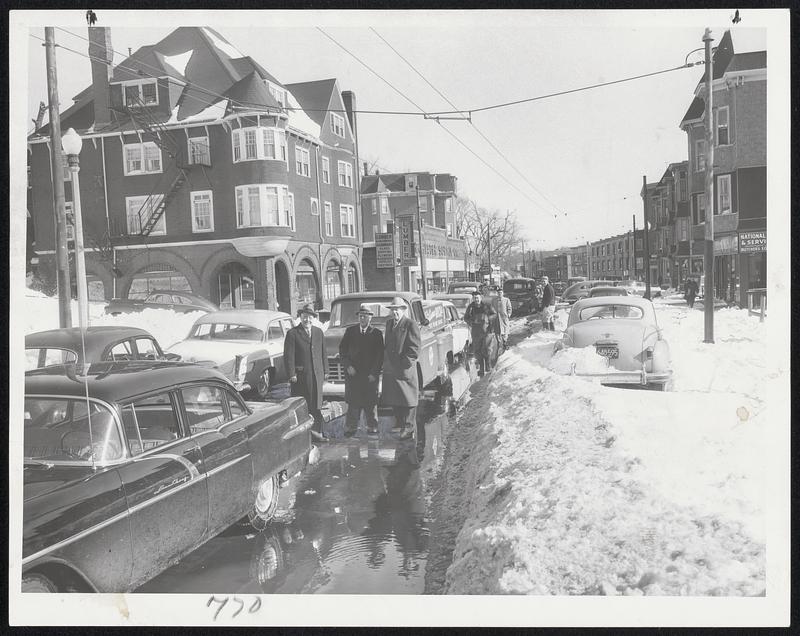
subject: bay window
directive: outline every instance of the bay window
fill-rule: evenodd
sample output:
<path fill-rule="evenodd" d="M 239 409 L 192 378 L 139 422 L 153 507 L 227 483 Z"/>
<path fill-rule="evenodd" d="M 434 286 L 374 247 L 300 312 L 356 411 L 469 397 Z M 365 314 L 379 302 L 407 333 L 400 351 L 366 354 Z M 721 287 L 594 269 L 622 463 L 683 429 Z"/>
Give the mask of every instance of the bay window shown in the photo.
<path fill-rule="evenodd" d="M 286 227 L 294 232 L 295 226 L 294 199 L 287 186 L 276 184 L 251 184 L 236 187 L 235 192 L 237 227 L 241 228 L 250 227 Z"/>
<path fill-rule="evenodd" d="M 236 129 L 231 132 L 232 140 L 233 162 L 257 160 L 272 160 L 287 161 L 287 147 L 285 130 L 278 128 L 269 128 L 261 126 Z"/>

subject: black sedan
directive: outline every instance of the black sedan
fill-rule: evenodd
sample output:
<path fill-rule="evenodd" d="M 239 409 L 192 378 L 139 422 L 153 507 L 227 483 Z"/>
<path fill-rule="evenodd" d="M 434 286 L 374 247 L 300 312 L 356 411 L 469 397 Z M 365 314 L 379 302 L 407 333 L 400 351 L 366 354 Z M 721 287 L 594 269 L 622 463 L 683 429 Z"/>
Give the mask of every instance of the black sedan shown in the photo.
<path fill-rule="evenodd" d="M 188 292 L 167 290 L 153 290 L 141 299 L 112 299 L 105 308 L 105 313 L 113 315 L 132 312 L 140 312 L 146 309 L 166 309 L 182 313 L 187 313 L 197 311 L 209 312 L 218 311 L 218 306 L 203 297 Z"/>
<path fill-rule="evenodd" d="M 43 367 L 71 363 L 110 361 L 145 360 L 177 360 L 181 358 L 176 354 L 164 353 L 156 339 L 147 331 L 139 328 L 122 326 L 96 326 L 86 328 L 82 338 L 80 328 L 57 329 L 28 334 L 25 339 L 26 361 L 26 371 Z"/>
<path fill-rule="evenodd" d="M 279 487 L 304 467 L 311 457 L 310 419 L 304 398 L 289 398 L 280 403 L 245 403 L 225 376 L 214 370 L 181 362 L 136 362 L 92 364 L 82 376 L 75 364 L 34 370 L 25 376 L 22 592 L 123 592 L 136 588 L 238 520 L 247 517 L 257 530 L 264 529 L 276 510 Z"/>

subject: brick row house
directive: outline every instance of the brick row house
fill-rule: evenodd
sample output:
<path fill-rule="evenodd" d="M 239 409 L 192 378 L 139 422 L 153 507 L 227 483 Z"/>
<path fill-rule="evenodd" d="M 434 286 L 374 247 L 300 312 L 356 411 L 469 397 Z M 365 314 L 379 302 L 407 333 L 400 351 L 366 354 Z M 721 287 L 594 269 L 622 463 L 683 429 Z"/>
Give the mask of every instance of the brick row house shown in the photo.
<path fill-rule="evenodd" d="M 637 231 L 635 238 L 633 231 L 594 241 L 588 244 L 589 258 L 590 279 L 617 280 L 626 280 L 644 277 L 643 246 L 637 245 L 634 240 L 641 241 L 643 231 Z"/>
<path fill-rule="evenodd" d="M 746 306 L 748 289 L 766 288 L 766 222 L 767 212 L 766 121 L 767 60 L 766 51 L 735 53 L 730 33 L 726 31 L 713 54 L 713 70 L 714 200 L 710 206 L 714 217 L 714 291 L 715 297 Z M 692 233 L 690 254 L 691 272 L 702 275 L 705 222 L 709 207 L 705 199 L 705 99 L 706 89 L 703 77 L 696 88 L 694 98 L 680 123 L 687 135 L 688 151 L 688 176 L 691 210 Z"/>
<path fill-rule="evenodd" d="M 61 115 L 62 132 L 71 126 L 81 135 L 80 180 L 87 271 L 94 298 L 139 297 L 153 289 L 188 289 L 226 308 L 272 308 L 294 313 L 299 303 L 312 302 L 321 307 L 338 294 L 362 288 L 360 207 L 358 193 L 358 153 L 354 94 L 340 91 L 336 79 L 283 84 L 250 57 L 243 56 L 211 28 L 180 27 L 155 45 L 144 46 L 114 67 L 109 28 L 89 28 L 92 82 Z M 32 187 L 30 211 L 34 227 L 40 278 L 55 280 L 55 247 L 52 179 L 69 175 L 51 175 L 48 125 L 29 136 L 28 155 Z M 73 194 L 68 180 L 64 191 L 69 215 Z"/>
<path fill-rule="evenodd" d="M 422 228 L 424 254 L 428 291 L 445 291 L 450 280 L 467 280 L 470 264 L 464 240 L 455 236 L 455 200 L 457 192 L 457 178 L 450 174 L 423 172 L 393 173 L 368 175 L 365 171 L 361 179 L 361 201 L 363 225 L 363 266 L 366 289 L 377 290 L 394 289 L 420 291 L 422 275 L 419 260 L 407 264 L 402 261 L 402 236 L 409 236 L 414 243 L 418 240 L 417 219 L 419 215 Z M 396 259 L 392 267 L 379 267 L 376 235 L 389 232 L 396 236 L 395 253 Z"/>

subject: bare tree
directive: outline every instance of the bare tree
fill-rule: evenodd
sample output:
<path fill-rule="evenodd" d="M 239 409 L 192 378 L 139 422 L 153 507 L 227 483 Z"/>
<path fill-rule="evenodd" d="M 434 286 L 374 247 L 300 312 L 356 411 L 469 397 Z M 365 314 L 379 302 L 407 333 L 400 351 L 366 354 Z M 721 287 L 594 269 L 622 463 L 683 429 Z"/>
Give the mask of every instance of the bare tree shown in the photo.
<path fill-rule="evenodd" d="M 518 244 L 520 229 L 514 212 L 508 211 L 490 210 L 479 206 L 472 200 L 466 197 L 457 197 L 455 208 L 456 235 L 465 239 L 467 250 L 478 256 L 484 264 L 488 265 L 488 252 L 487 247 L 491 247 L 491 261 L 497 265 Z"/>

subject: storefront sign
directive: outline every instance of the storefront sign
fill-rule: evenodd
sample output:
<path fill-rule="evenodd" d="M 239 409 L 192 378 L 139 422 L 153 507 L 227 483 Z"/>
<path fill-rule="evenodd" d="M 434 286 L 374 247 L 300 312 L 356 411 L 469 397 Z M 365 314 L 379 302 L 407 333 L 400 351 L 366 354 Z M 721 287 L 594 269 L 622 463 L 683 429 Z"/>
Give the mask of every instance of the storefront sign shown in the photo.
<path fill-rule="evenodd" d="M 766 230 L 762 231 L 755 231 L 739 232 L 739 251 L 742 253 L 749 253 L 766 251 L 767 242 L 766 235 Z"/>
<path fill-rule="evenodd" d="M 400 253 L 401 266 L 411 266 L 418 265 L 416 245 L 416 238 L 414 228 L 414 217 L 403 217 L 397 219 L 399 227 Z"/>
<path fill-rule="evenodd" d="M 393 233 L 377 233 L 375 236 L 377 268 L 393 268 L 396 266 L 394 252 L 395 254 Z"/>

